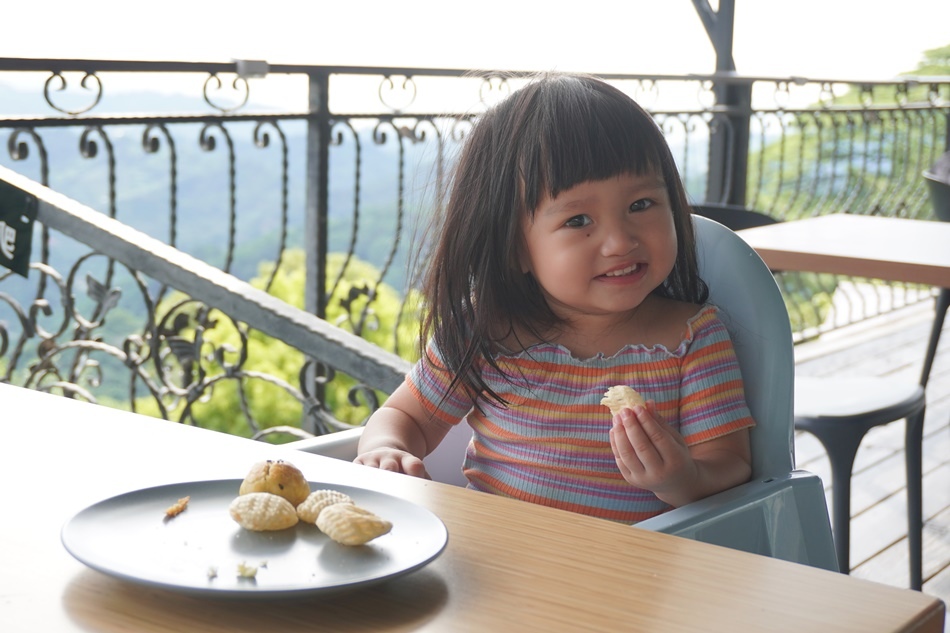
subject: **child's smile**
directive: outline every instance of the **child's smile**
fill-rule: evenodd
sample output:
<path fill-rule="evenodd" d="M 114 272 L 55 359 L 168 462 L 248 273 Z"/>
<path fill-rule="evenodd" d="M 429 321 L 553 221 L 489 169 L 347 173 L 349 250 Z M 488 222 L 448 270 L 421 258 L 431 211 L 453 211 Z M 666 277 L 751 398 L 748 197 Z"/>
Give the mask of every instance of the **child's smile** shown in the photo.
<path fill-rule="evenodd" d="M 646 265 L 642 263 L 637 263 L 623 267 L 617 270 L 610 271 L 601 276 L 610 279 L 616 279 L 620 281 L 624 281 L 631 277 L 637 276 L 646 269 Z"/>

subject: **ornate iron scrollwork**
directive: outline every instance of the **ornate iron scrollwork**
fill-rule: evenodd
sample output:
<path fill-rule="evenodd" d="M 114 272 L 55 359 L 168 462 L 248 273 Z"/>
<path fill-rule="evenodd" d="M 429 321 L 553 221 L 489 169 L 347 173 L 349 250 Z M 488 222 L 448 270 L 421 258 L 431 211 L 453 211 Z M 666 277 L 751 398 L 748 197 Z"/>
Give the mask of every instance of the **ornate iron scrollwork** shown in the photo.
<path fill-rule="evenodd" d="M 91 104 L 77 109 L 71 109 L 55 104 L 52 95 L 52 91 L 61 92 L 67 90 L 68 82 L 61 72 L 54 72 L 46 80 L 44 86 L 44 97 L 47 104 L 55 110 L 70 116 L 77 116 L 93 110 L 100 103 L 103 93 L 103 86 L 97 74 L 93 72 L 86 72 L 80 82 L 80 87 L 86 90 L 94 90 Z M 58 83 L 58 87 L 53 86 Z"/>
<path fill-rule="evenodd" d="M 204 83 L 203 88 L 203 97 L 205 102 L 213 108 L 223 113 L 229 113 L 234 112 L 242 108 L 249 101 L 250 87 L 246 79 L 237 75 L 231 83 L 232 92 L 238 96 L 238 104 L 229 106 L 217 101 L 213 98 L 212 93 L 223 90 L 224 84 L 216 73 L 211 73 Z"/>
<path fill-rule="evenodd" d="M 511 93 L 511 87 L 507 78 L 500 75 L 488 75 L 483 77 L 479 87 L 479 91 L 478 96 L 481 103 L 486 106 L 490 106 L 500 101 L 506 97 Z"/>
<path fill-rule="evenodd" d="M 387 75 L 381 81 L 378 88 L 378 96 L 380 102 L 394 113 L 400 113 L 405 111 L 414 103 L 417 96 L 417 86 L 412 76 L 405 76 L 399 85 L 394 81 L 392 77 Z"/>

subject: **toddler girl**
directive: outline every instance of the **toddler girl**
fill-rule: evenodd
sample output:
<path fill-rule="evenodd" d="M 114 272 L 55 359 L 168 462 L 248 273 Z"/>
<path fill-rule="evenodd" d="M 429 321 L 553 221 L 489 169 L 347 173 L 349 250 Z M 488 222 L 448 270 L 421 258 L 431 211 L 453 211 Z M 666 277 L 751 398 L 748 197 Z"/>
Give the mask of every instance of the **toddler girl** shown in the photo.
<path fill-rule="evenodd" d="M 653 119 L 624 93 L 596 78 L 580 75 L 547 75 L 529 83 L 479 118 L 463 148 L 423 285 L 427 309 L 422 328 L 423 355 L 404 382 L 370 418 L 360 441 L 358 463 L 426 478 L 422 459 L 465 417 L 475 432 L 462 466 L 471 488 L 623 522 L 633 523 L 747 481 L 751 473 L 748 429 L 754 424 L 745 403 L 741 376 L 729 336 L 698 274 L 689 203 L 668 146 Z M 648 400 L 612 417 L 600 401 L 607 387 L 628 384 Z"/>

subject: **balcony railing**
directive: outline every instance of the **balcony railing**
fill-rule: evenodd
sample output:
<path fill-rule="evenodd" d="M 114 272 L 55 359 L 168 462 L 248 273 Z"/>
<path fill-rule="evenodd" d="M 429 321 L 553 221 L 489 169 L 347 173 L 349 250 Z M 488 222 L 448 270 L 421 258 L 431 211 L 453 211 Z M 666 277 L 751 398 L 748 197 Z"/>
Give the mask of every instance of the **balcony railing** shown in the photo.
<path fill-rule="evenodd" d="M 222 64 L 0 59 L 0 116 L 7 143 L 0 164 L 29 179 L 0 192 L 19 202 L 24 188 L 37 198 L 42 220 L 35 226 L 30 276 L 0 275 L 0 380 L 52 390 L 246 435 L 321 433 L 363 422 L 414 356 L 417 307 L 412 286 L 413 253 L 425 252 L 416 235 L 448 181 L 455 153 L 477 114 L 529 78 L 518 72 L 472 74 L 442 69 L 271 66 L 253 61 Z M 692 200 L 748 205 L 783 219 L 834 212 L 929 217 L 930 207 L 921 174 L 948 146 L 950 77 L 911 77 L 879 82 L 719 75 L 649 76 L 605 74 L 653 113 L 669 140 Z M 929 289 L 797 273 L 781 277 L 799 340 L 931 296 Z M 87 214 L 91 208 L 117 223 L 103 233 Z M 351 341 L 370 340 L 372 353 Z M 193 87 L 191 96 L 180 96 L 181 85 Z M 187 277 L 201 267 L 201 282 Z"/>

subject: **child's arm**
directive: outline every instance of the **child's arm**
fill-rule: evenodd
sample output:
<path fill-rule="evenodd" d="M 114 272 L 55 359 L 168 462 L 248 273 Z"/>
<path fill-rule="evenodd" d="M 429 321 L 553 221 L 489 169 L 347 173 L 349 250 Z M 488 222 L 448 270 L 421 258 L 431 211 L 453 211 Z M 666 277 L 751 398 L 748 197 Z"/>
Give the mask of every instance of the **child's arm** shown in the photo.
<path fill-rule="evenodd" d="M 689 447 L 681 435 L 664 422 L 656 412 L 655 403 L 648 401 L 647 407 L 636 406 L 632 409 L 625 409 L 613 418 L 614 425 L 610 432 L 611 444 L 619 469 L 629 483 L 654 492 L 661 500 L 678 507 L 748 481 L 751 475 L 751 454 L 748 430 L 745 429 Z"/>
<path fill-rule="evenodd" d="M 435 421 L 429 422 L 429 415 L 410 391 L 404 382 L 369 419 L 359 441 L 358 454 L 355 463 L 419 477 L 429 478 L 422 461 L 444 438 L 449 428 Z"/>

